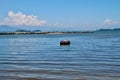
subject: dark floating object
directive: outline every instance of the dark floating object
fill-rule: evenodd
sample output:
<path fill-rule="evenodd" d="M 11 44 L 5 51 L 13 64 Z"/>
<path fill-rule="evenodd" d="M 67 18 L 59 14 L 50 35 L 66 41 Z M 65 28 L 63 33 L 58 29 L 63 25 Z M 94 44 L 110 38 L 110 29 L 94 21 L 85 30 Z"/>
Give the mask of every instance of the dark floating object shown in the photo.
<path fill-rule="evenodd" d="M 70 45 L 70 41 L 68 40 L 63 40 L 65 41 L 61 41 L 60 44 L 61 45 Z"/>

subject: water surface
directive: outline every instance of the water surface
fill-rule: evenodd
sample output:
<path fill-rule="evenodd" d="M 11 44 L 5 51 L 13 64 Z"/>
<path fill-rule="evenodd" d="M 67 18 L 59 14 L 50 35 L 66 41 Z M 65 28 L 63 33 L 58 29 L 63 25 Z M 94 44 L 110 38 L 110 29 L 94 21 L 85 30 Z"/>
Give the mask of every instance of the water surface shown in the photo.
<path fill-rule="evenodd" d="M 42 80 L 40 79 L 49 80 L 120 80 L 120 32 L 104 32 L 98 33 L 100 32 L 96 33 L 92 33 L 72 34 L 47 34 L 19 35 L 0 35 L 0 80 L 30 80 L 28 79 L 35 80 Z M 68 39 L 72 41 L 70 46 L 61 46 L 60 47 L 59 42 L 64 39 Z"/>

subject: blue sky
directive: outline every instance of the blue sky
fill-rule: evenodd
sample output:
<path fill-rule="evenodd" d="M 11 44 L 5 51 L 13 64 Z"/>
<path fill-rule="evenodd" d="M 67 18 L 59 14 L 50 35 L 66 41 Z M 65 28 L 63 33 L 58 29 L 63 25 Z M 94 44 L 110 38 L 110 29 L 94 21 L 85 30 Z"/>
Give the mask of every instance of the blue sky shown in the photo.
<path fill-rule="evenodd" d="M 29 26 L 34 26 L 35 29 L 36 27 L 36 26 L 47 30 L 52 29 L 65 29 L 69 28 L 77 30 L 91 30 L 105 28 L 120 28 L 120 0 L 0 0 L 0 25 L 4 25 L 15 26 L 19 27 L 23 26 L 29 29 L 30 28 L 32 28 Z M 22 16 L 23 18 L 23 14 L 25 16 L 24 19 L 21 19 Z M 31 19 L 30 17 L 31 15 Z"/>

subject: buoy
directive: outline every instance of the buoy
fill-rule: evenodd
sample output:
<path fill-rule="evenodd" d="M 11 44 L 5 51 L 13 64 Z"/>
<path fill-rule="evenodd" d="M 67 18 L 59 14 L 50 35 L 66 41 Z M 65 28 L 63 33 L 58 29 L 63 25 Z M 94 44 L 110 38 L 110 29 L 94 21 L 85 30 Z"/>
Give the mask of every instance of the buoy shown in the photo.
<path fill-rule="evenodd" d="M 60 41 L 60 45 L 70 45 L 70 41 L 68 40 L 63 40 L 65 41 Z"/>

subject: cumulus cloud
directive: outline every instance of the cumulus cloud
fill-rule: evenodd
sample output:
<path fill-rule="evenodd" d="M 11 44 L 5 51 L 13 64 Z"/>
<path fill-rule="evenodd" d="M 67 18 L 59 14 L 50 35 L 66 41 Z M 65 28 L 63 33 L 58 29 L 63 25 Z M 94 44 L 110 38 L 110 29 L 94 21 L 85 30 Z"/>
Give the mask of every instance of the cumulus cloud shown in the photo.
<path fill-rule="evenodd" d="M 109 19 L 105 19 L 104 21 L 104 25 L 109 25 L 113 26 L 116 25 L 120 25 L 120 22 L 113 20 Z"/>
<path fill-rule="evenodd" d="M 112 22 L 112 20 L 110 19 L 105 19 L 104 22 L 104 24 L 111 24 Z"/>
<path fill-rule="evenodd" d="M 2 22 L 3 25 L 18 26 L 42 26 L 46 24 L 46 21 L 44 20 L 40 20 L 36 17 L 38 16 L 28 15 L 24 14 L 21 12 L 15 13 L 12 11 L 11 10 L 8 14 L 8 18 L 5 18 Z"/>

